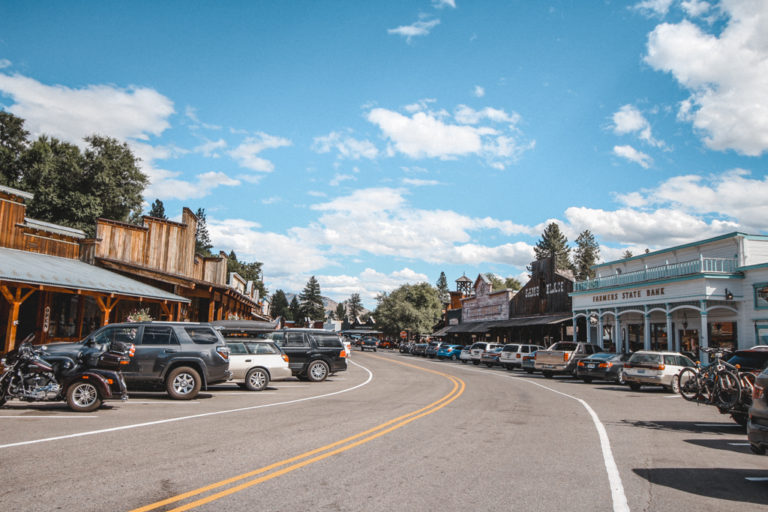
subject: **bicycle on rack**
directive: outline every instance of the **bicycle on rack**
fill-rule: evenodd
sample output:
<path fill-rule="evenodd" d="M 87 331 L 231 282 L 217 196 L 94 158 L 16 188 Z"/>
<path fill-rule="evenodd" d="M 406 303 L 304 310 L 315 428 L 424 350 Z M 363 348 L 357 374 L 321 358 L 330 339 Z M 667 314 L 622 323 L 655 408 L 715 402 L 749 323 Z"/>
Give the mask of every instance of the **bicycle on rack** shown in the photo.
<path fill-rule="evenodd" d="M 684 368 L 677 377 L 680 393 L 683 398 L 689 401 L 701 402 L 717 406 L 722 411 L 729 411 L 735 407 L 742 398 L 742 377 L 739 372 L 739 368 L 722 359 L 728 351 L 716 348 L 699 349 L 710 355 L 711 361 L 709 365 L 702 365 L 698 362 L 696 368 Z"/>

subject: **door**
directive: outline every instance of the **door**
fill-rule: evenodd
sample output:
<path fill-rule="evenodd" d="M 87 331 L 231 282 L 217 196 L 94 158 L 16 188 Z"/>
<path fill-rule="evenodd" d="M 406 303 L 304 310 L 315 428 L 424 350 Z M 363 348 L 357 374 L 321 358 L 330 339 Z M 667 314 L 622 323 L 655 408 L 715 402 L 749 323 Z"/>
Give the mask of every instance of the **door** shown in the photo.
<path fill-rule="evenodd" d="M 309 342 L 303 332 L 286 332 L 284 341 L 281 347 L 289 358 L 289 366 L 294 373 L 302 370 L 307 360 L 310 349 Z"/>
<path fill-rule="evenodd" d="M 136 353 L 129 366 L 131 371 L 136 370 L 132 375 L 126 374 L 126 380 L 133 376 L 145 379 L 159 378 L 168 363 L 169 359 L 176 357 L 180 349 L 180 344 L 171 326 L 163 326 L 145 325 L 140 343 L 136 345 Z"/>

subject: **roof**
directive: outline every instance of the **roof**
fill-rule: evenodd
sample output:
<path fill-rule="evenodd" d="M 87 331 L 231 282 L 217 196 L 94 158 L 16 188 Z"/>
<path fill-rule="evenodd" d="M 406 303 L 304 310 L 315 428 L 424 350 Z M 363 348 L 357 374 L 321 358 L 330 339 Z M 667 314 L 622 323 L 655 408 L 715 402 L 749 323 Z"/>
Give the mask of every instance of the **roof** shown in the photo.
<path fill-rule="evenodd" d="M 73 237 L 82 239 L 86 237 L 85 231 L 61 225 L 51 223 L 27 217 L 24 218 L 24 226 L 30 228 Z"/>
<path fill-rule="evenodd" d="M 0 247 L 0 280 L 36 285 L 45 285 L 71 289 L 92 291 L 141 298 L 189 303 L 189 299 L 180 296 L 129 278 L 111 271 L 77 260 Z"/>
<path fill-rule="evenodd" d="M 491 329 L 498 328 L 514 327 L 536 325 L 550 325 L 572 320 L 572 315 L 569 313 L 546 315 L 539 315 L 523 317 L 517 317 L 506 320 L 469 322 L 463 323 L 449 327 L 445 332 L 454 333 L 482 333 L 487 332 Z"/>
<path fill-rule="evenodd" d="M 0 185 L 0 192 L 4 192 L 11 195 L 15 195 L 23 198 L 27 200 L 32 200 L 35 196 L 31 193 L 27 192 L 14 188 Z"/>
<path fill-rule="evenodd" d="M 218 320 L 210 322 L 212 325 L 218 328 L 229 331 L 239 331 L 243 332 L 252 331 L 269 331 L 278 329 L 280 325 L 279 319 L 273 322 L 246 320 Z"/>

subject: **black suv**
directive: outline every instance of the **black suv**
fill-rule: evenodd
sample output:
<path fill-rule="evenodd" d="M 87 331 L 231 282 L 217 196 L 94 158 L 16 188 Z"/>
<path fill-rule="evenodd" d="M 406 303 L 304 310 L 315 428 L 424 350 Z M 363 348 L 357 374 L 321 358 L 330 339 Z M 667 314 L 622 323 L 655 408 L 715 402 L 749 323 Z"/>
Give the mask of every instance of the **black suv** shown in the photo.
<path fill-rule="evenodd" d="M 48 345 L 50 353 L 66 353 L 80 348 L 82 344 L 103 345 L 116 341 L 135 344 L 135 353 L 129 364 L 121 367 L 129 390 L 148 386 L 165 389 L 172 399 L 194 399 L 201 389 L 206 389 L 208 385 L 226 381 L 232 376 L 229 370 L 229 351 L 220 333 L 207 323 L 171 322 L 138 322 L 109 324 L 98 329 L 81 342 Z"/>
<path fill-rule="evenodd" d="M 325 380 L 328 374 L 347 370 L 346 352 L 342 341 L 335 332 L 317 329 L 283 329 L 263 335 L 272 340 L 289 356 L 289 365 L 293 374 L 301 380 L 307 380 L 317 382 Z"/>

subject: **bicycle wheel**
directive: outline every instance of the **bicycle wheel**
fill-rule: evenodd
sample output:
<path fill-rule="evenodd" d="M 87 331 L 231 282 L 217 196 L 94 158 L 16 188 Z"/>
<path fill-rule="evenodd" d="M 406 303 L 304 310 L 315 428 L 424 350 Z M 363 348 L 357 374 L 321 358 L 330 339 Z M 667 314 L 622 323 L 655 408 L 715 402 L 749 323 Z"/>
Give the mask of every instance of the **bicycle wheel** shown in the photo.
<path fill-rule="evenodd" d="M 747 407 L 751 406 L 752 402 L 752 396 L 756 379 L 755 375 L 749 372 L 742 372 L 738 375 L 740 376 L 741 392 L 740 403 Z"/>
<path fill-rule="evenodd" d="M 714 391 L 718 407 L 724 410 L 730 410 L 738 403 L 741 396 L 741 388 L 740 381 L 737 375 L 729 371 L 723 371 L 717 374 Z"/>
<path fill-rule="evenodd" d="M 700 395 L 699 376 L 695 370 L 691 368 L 685 368 L 677 375 L 679 391 L 683 398 L 689 401 L 696 401 Z"/>

